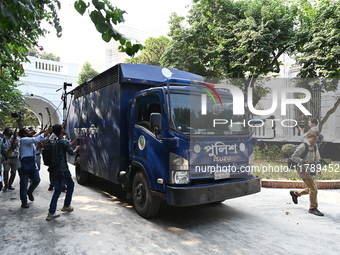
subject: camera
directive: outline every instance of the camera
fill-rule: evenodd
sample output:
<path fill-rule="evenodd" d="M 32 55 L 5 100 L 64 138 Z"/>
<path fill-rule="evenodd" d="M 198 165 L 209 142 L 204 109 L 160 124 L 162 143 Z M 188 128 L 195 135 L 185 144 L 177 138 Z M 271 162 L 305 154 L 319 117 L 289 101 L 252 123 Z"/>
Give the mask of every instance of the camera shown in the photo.
<path fill-rule="evenodd" d="M 23 113 L 22 112 L 19 112 L 15 113 L 11 113 L 11 116 L 14 118 L 22 118 L 23 117 Z"/>
<path fill-rule="evenodd" d="M 297 131 L 297 135 L 300 136 L 301 135 L 300 130 L 300 128 L 304 129 L 305 125 L 304 122 L 297 122 L 297 125 L 292 128 L 295 129 L 296 127 Z"/>

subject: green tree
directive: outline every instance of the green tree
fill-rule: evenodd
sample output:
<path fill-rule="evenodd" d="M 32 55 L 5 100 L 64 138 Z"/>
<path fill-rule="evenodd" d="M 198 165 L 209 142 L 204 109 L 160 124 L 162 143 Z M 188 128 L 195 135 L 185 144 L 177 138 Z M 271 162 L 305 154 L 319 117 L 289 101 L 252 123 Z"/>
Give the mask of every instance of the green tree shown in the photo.
<path fill-rule="evenodd" d="M 58 36 L 62 36 L 62 28 L 59 21 L 58 12 L 61 6 L 59 0 L 41 0 L 37 1 L 25 0 L 16 1 L 10 0 L 4 0 L 0 2 L 1 6 L 0 11 L 0 68 L 7 67 L 16 81 L 22 73 L 21 63 L 27 61 L 28 50 L 38 46 L 38 40 L 40 36 L 44 36 L 47 31 L 41 28 L 41 23 L 44 19 L 55 28 Z M 74 1 L 74 8 L 82 15 L 88 10 L 94 9 L 88 13 L 98 32 L 100 32 L 104 41 L 109 42 L 112 38 L 120 43 L 119 49 L 131 56 L 132 56 L 143 47 L 139 44 L 133 44 L 124 38 L 113 26 L 124 21 L 123 15 L 125 12 L 115 7 L 107 0 L 92 0 L 91 3 L 86 3 L 82 0 Z"/>
<path fill-rule="evenodd" d="M 38 47 L 38 41 L 39 37 L 43 36 L 48 32 L 41 28 L 41 22 L 45 20 L 55 29 L 58 37 L 62 36 L 62 29 L 58 15 L 58 11 L 61 7 L 59 0 L 0 0 L 0 78 L 5 72 L 9 72 L 10 76 L 13 81 L 18 81 L 23 72 L 22 63 L 28 61 L 27 57 L 30 49 Z M 119 50 L 131 56 L 132 56 L 143 47 L 139 44 L 133 44 L 124 38 L 113 26 L 125 21 L 122 15 L 126 12 L 115 7 L 107 0 L 94 0 L 86 3 L 82 0 L 74 1 L 74 8 L 82 15 L 89 9 L 89 16 L 98 32 L 102 35 L 102 39 L 107 42 L 113 39 L 120 42 Z M 11 97 L 5 94 L 2 100 L 2 107 L 11 102 Z"/>
<path fill-rule="evenodd" d="M 32 56 L 33 57 L 40 58 L 40 53 L 37 49 L 33 48 L 29 49 L 28 50 L 27 56 Z"/>
<path fill-rule="evenodd" d="M 60 62 L 58 61 L 60 61 L 60 57 L 55 55 L 52 53 L 43 52 L 41 53 L 36 49 L 29 49 L 28 54 L 26 55 L 31 56 L 38 58 L 43 59 L 54 61 Z"/>
<path fill-rule="evenodd" d="M 223 77 L 222 73 L 216 65 L 214 65 L 214 60 L 213 52 L 207 49 L 212 47 L 213 42 L 208 39 L 208 34 L 204 37 L 205 30 L 200 32 L 191 27 L 187 28 L 185 24 L 184 25 L 185 18 L 174 13 L 170 18 L 170 31 L 168 35 L 170 36 L 171 40 L 162 57 L 162 62 L 165 66 L 198 74 L 207 77 Z"/>
<path fill-rule="evenodd" d="M 52 60 L 50 61 L 55 61 L 59 62 L 60 61 L 60 57 L 53 54 L 54 53 L 49 53 L 43 52 L 40 56 L 41 59 Z"/>
<path fill-rule="evenodd" d="M 60 7 L 59 1 L 51 0 L 32 1 L 26 0 L 17 1 L 6 0 L 1 1 L 0 16 L 0 68 L 8 68 L 14 80 L 19 80 L 19 76 L 24 72 L 20 63 L 28 61 L 26 57 L 29 48 L 34 48 L 37 44 L 39 37 L 44 35 L 46 31 L 40 27 L 42 21 L 45 20 L 55 28 L 58 35 L 61 35 L 61 29 L 57 12 Z"/>
<path fill-rule="evenodd" d="M 338 87 L 340 75 L 340 0 L 325 0 L 313 1 L 299 0 L 299 32 L 297 37 L 296 58 L 297 65 L 301 67 L 298 74 L 298 78 L 311 78 L 309 79 L 299 79 L 298 85 L 307 89 L 313 94 L 317 94 L 327 92 L 336 91 Z M 340 97 L 338 97 L 335 103 L 323 117 L 319 123 L 319 129 L 322 130 L 322 126 L 335 111 L 338 107 L 340 103 Z"/>
<path fill-rule="evenodd" d="M 196 0 L 188 16 L 187 24 L 182 24 L 185 18 L 172 15 L 170 22 L 171 26 L 169 35 L 172 40 L 164 55 L 164 63 L 169 66 L 199 74 L 206 77 L 229 78 L 238 78 L 239 85 L 244 91 L 249 87 L 254 88 L 255 96 L 254 100 L 255 104 L 269 90 L 261 86 L 261 82 L 255 83 L 256 79 L 270 76 L 280 71 L 280 63 L 279 58 L 283 53 L 291 51 L 294 46 L 296 9 L 294 5 L 274 0 L 217 0 L 213 1 L 205 0 Z"/>
<path fill-rule="evenodd" d="M 162 66 L 161 58 L 164 52 L 170 41 L 170 39 L 164 36 L 160 36 L 159 38 L 149 37 L 145 42 L 144 48 L 141 52 L 139 56 L 130 59 L 126 59 L 125 62 L 127 63 L 142 64 L 151 65 Z"/>
<path fill-rule="evenodd" d="M 14 128 L 18 127 L 19 130 L 22 127 L 33 127 L 35 128 L 39 126 L 39 120 L 35 114 L 30 110 L 26 108 L 19 108 L 19 112 L 17 109 L 16 113 L 21 113 L 22 117 L 21 118 L 17 117 L 13 117 L 10 115 L 5 116 L 1 122 L 0 127 L 2 130 L 6 127 L 10 127 Z"/>
<path fill-rule="evenodd" d="M 86 82 L 94 77 L 100 73 L 98 72 L 92 68 L 92 65 L 87 61 L 83 64 L 81 72 L 79 73 L 78 80 L 78 84 L 82 84 Z"/>
<path fill-rule="evenodd" d="M 2 75 L 0 77 L 0 126 L 5 126 L 4 121 L 6 118 L 10 118 L 12 112 L 16 112 L 19 108 L 26 106 L 23 95 L 21 93 L 17 88 L 19 84 L 14 82 L 8 69 L 4 67 Z"/>

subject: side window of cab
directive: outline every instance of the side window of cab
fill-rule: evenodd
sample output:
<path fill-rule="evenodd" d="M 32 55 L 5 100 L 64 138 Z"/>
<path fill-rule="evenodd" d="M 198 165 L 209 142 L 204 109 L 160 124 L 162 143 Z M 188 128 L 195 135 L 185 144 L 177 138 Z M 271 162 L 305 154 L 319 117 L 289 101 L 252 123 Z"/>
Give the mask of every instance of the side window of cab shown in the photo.
<path fill-rule="evenodd" d="M 136 124 L 141 126 L 151 131 L 150 118 L 151 113 L 161 113 L 161 108 L 160 99 L 158 95 L 156 94 L 151 94 L 149 95 L 145 95 L 138 98 L 137 99 L 136 109 L 137 113 L 136 115 L 137 119 L 136 120 Z"/>

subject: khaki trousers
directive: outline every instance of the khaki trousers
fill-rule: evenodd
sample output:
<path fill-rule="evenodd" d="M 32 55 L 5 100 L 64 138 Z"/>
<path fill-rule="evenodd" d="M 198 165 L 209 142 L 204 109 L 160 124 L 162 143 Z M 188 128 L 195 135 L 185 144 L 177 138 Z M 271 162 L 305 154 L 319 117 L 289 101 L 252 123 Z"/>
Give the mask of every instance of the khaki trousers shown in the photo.
<path fill-rule="evenodd" d="M 11 157 L 6 160 L 3 160 L 3 166 L 4 170 L 3 177 L 5 186 L 10 186 L 13 184 L 16 174 L 17 167 L 18 161 L 18 157 Z M 9 176 L 10 173 L 10 178 Z"/>
<path fill-rule="evenodd" d="M 304 182 L 306 184 L 307 188 L 295 191 L 294 193 L 298 196 L 300 197 L 300 196 L 309 194 L 310 198 L 310 209 L 316 208 L 318 207 L 317 194 L 317 184 L 316 179 L 315 177 L 310 175 L 309 172 L 305 172 L 297 171 L 297 172 L 299 176 Z"/>

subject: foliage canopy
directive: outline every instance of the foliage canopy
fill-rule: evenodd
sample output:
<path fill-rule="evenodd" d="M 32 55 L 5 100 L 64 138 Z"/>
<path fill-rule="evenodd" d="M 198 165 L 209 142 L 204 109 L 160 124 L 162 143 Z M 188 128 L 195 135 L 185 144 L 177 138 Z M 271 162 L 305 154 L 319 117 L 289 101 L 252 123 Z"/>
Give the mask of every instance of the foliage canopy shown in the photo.
<path fill-rule="evenodd" d="M 298 14 L 299 20 L 299 29 L 297 34 L 295 54 L 296 52 L 296 63 L 300 68 L 298 75 L 299 78 L 308 78 L 308 82 L 304 81 L 298 85 L 305 88 L 313 94 L 317 94 L 327 92 L 334 92 L 339 88 L 340 68 L 340 0 L 321 0 L 315 1 L 299 0 L 299 10 Z M 337 97 L 335 103 L 326 113 L 319 122 L 319 130 L 321 131 L 324 124 L 328 119 L 336 110 L 340 104 L 340 97 Z M 312 102 L 310 103 L 317 106 L 317 102 Z M 318 98 L 313 101 L 322 100 Z M 313 116 L 318 118 L 322 116 Z"/>
<path fill-rule="evenodd" d="M 149 37 L 145 42 L 144 48 L 141 52 L 139 56 L 129 59 L 128 59 L 124 62 L 128 63 L 143 64 L 150 65 L 163 66 L 163 64 L 161 60 L 161 58 L 170 42 L 170 39 L 164 36 L 160 36 L 159 38 Z"/>
<path fill-rule="evenodd" d="M 29 50 L 38 47 L 38 39 L 43 36 L 48 32 L 41 26 L 42 21 L 47 21 L 55 30 L 58 37 L 62 36 L 62 29 L 58 15 L 58 11 L 61 7 L 60 0 L 0 0 L 0 79 L 2 92 L 0 102 L 0 115 L 8 114 L 8 108 L 15 107 L 19 107 L 25 105 L 23 97 L 17 89 L 14 81 L 18 81 L 23 72 L 22 62 L 28 62 Z M 123 37 L 113 26 L 124 21 L 123 16 L 125 12 L 115 7 L 107 0 L 94 0 L 85 3 L 83 0 L 79 0 L 74 3 L 75 8 L 82 16 L 88 9 L 88 14 L 94 24 L 97 31 L 101 33 L 103 40 L 107 42 L 113 39 L 120 42 L 119 50 L 131 56 L 141 49 L 143 45 L 137 44 L 133 44 Z M 58 61 L 61 59 L 51 54 L 43 54 L 39 57 L 52 60 Z"/>
<path fill-rule="evenodd" d="M 48 60 L 55 61 L 59 62 L 60 61 L 60 57 L 55 55 L 52 53 L 42 52 L 42 53 L 37 50 L 37 49 L 30 49 L 28 52 L 28 56 L 32 56 L 37 58 L 44 59 Z"/>
<path fill-rule="evenodd" d="M 14 0 L 1 0 L 0 5 L 0 68 L 8 68 L 14 80 L 19 80 L 19 76 L 24 72 L 20 64 L 27 61 L 28 50 L 38 46 L 38 41 L 39 37 L 43 36 L 48 32 L 41 27 L 41 22 L 45 20 L 55 29 L 58 37 L 62 36 L 62 29 L 58 15 L 58 11 L 61 7 L 60 0 Z M 92 0 L 91 3 L 86 3 L 82 0 L 79 0 L 74 3 L 75 8 L 82 16 L 86 10 L 95 9 L 89 12 L 89 16 L 94 24 L 97 31 L 101 33 L 104 41 L 109 42 L 112 38 L 120 43 L 119 49 L 129 55 L 132 56 L 143 47 L 139 44 L 133 44 L 123 37 L 113 26 L 124 21 L 123 16 L 125 12 L 115 7 L 107 0 Z"/>
<path fill-rule="evenodd" d="M 79 73 L 78 80 L 78 84 L 82 84 L 86 82 L 94 77 L 100 73 L 98 72 L 92 68 L 92 65 L 87 61 L 83 64 L 81 72 Z"/>
<path fill-rule="evenodd" d="M 172 40 L 164 55 L 165 64 L 179 69 L 197 73 L 203 76 L 228 79 L 237 77 L 240 84 L 235 84 L 245 90 L 249 87 L 255 88 L 255 103 L 269 91 L 261 87 L 261 83 L 255 84 L 257 78 L 272 76 L 280 71 L 280 57 L 283 53 L 293 51 L 295 34 L 294 28 L 296 15 L 296 8 L 275 0 L 217 0 L 213 1 L 202 0 L 195 2 L 188 16 L 188 25 L 183 25 L 184 18 L 176 15 L 172 16 L 170 22 L 171 26 L 170 33 Z"/>
<path fill-rule="evenodd" d="M 12 115 L 10 114 L 15 111 L 19 108 L 26 106 L 23 95 L 21 93 L 17 88 L 19 84 L 14 82 L 11 76 L 11 74 L 7 68 L 4 68 L 3 71 L 2 75 L 0 78 L 0 125 L 4 125 L 3 123 L 5 119 Z"/>

